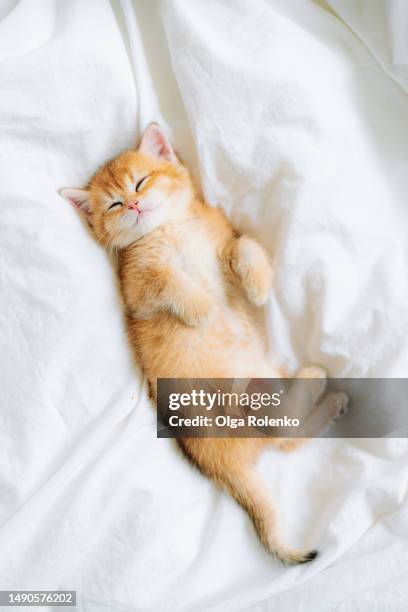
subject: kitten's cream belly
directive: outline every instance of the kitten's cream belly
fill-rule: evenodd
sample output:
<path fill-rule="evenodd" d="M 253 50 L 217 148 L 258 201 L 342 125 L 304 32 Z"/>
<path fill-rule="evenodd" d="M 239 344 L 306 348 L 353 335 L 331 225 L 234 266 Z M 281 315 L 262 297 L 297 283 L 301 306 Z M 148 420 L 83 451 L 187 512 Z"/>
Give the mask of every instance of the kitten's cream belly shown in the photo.
<path fill-rule="evenodd" d="M 224 378 L 273 377 L 281 375 L 269 362 L 262 335 L 248 313 L 220 305 L 212 322 L 198 327 L 189 327 L 174 316 L 167 313 L 158 314 L 147 321 L 133 319 L 128 322 L 132 343 L 135 348 L 138 360 L 148 377 L 152 382 L 159 378 Z"/>

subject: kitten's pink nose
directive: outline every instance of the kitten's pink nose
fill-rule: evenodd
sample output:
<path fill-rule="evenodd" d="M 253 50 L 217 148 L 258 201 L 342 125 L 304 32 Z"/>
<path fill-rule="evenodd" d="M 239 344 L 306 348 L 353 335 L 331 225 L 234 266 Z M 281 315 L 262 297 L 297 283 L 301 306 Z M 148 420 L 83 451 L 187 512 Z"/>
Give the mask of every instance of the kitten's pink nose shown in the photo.
<path fill-rule="evenodd" d="M 140 212 L 139 205 L 138 201 L 135 200 L 128 203 L 128 209 L 134 210 L 138 212 Z"/>

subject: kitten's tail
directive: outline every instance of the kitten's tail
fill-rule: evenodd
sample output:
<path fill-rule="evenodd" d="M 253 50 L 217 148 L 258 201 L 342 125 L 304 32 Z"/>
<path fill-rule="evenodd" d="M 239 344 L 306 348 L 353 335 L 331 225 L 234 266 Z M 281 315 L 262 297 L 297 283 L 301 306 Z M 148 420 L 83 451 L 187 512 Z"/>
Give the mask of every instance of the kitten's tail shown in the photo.
<path fill-rule="evenodd" d="M 242 465 L 230 452 L 219 452 L 224 447 L 220 445 L 228 440 L 211 440 L 185 439 L 179 441 L 180 446 L 191 461 L 206 475 L 213 479 L 219 487 L 229 492 L 231 496 L 235 499 L 248 514 L 252 521 L 260 539 L 266 550 L 278 558 L 283 564 L 293 565 L 306 563 L 314 559 L 319 553 L 315 550 L 306 551 L 292 549 L 282 542 L 279 534 L 277 514 L 269 498 L 264 492 L 265 486 L 252 465 Z M 220 444 L 214 454 L 214 447 L 218 441 Z M 208 446 L 205 450 L 200 448 L 202 445 Z"/>

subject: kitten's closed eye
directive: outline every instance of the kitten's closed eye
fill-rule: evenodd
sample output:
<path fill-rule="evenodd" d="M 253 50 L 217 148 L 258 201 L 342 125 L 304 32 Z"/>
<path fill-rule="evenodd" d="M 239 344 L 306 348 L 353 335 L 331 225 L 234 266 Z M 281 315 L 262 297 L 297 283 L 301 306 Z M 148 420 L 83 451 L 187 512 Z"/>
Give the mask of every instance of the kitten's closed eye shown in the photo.
<path fill-rule="evenodd" d="M 141 190 L 146 183 L 148 179 L 149 179 L 151 175 L 147 175 L 137 182 L 135 190 L 137 192 Z"/>
<path fill-rule="evenodd" d="M 123 206 L 123 203 L 119 201 L 115 202 L 109 206 L 108 210 L 110 210 L 114 208 L 119 206 Z"/>

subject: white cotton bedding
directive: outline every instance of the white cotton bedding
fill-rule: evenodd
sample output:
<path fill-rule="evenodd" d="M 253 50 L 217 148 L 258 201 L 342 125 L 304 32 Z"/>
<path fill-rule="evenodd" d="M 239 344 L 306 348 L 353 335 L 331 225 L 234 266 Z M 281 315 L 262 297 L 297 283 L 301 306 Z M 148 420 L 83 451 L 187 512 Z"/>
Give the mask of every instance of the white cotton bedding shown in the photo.
<path fill-rule="evenodd" d="M 293 545 L 318 547 L 322 555 L 311 564 L 286 570 L 262 551 L 247 517 L 240 508 L 188 465 L 170 440 L 155 439 L 155 420 L 141 375 L 132 363 L 121 318 L 113 274 L 104 252 L 93 242 L 75 213 L 56 193 L 61 186 L 81 186 L 103 161 L 135 143 L 143 127 L 153 119 L 167 127 L 180 154 L 192 168 L 209 202 L 222 204 L 239 227 L 261 237 L 276 264 L 276 282 L 266 314 L 277 363 L 293 368 L 313 361 L 327 367 L 333 376 L 406 376 L 408 372 L 408 267 L 407 263 L 408 227 L 408 13 L 405 0 L 330 0 L 329 4 L 307 0 L 167 0 L 161 3 L 93 0 L 0 1 L 0 291 L 0 589 L 76 589 L 80 612 L 124 611 L 151 612 L 230 611 L 401 612 L 408 604 L 408 444 L 406 440 L 318 440 L 290 457 L 268 452 L 260 466 L 272 495 L 278 500 L 284 533 Z"/>

